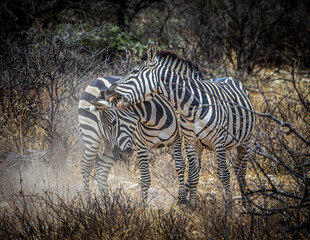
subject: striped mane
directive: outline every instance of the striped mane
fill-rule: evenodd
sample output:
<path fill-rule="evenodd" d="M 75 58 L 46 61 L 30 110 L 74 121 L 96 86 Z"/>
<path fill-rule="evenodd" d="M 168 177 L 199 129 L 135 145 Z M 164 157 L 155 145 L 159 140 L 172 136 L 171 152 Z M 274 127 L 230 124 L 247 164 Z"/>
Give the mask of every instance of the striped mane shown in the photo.
<path fill-rule="evenodd" d="M 156 55 L 158 61 L 162 63 L 163 64 L 167 65 L 167 67 L 173 67 L 172 70 L 176 70 L 180 73 L 189 77 L 190 77 L 203 80 L 205 78 L 204 77 L 200 70 L 198 65 L 190 60 L 179 56 L 175 53 L 170 51 L 158 51 Z M 146 61 L 147 59 L 147 55 L 145 52 L 140 59 Z"/>

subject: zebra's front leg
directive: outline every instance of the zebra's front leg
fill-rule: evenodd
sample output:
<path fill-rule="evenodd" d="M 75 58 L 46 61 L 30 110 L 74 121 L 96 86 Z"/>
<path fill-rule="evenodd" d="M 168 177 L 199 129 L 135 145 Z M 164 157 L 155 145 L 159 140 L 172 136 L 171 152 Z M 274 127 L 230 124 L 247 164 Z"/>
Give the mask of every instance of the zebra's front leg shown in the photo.
<path fill-rule="evenodd" d="M 189 163 L 188 177 L 189 193 L 189 203 L 190 207 L 195 208 L 197 207 L 197 198 L 196 194 L 197 190 L 197 186 L 199 181 L 199 176 L 201 165 L 201 159 L 200 161 L 201 154 L 201 150 L 187 142 L 185 142 L 185 145 L 188 159 Z"/>
<path fill-rule="evenodd" d="M 175 163 L 175 168 L 178 175 L 179 183 L 179 189 L 178 204 L 188 204 L 187 195 L 187 193 L 184 182 L 185 162 L 182 155 L 181 148 L 181 141 L 180 137 L 178 137 L 172 147 L 172 155 L 174 159 Z"/>
<path fill-rule="evenodd" d="M 104 198 L 108 196 L 108 184 L 107 179 L 108 181 L 109 172 L 116 162 L 111 151 L 108 146 L 107 146 L 104 151 L 103 155 L 101 157 L 97 156 L 96 161 L 96 177 L 98 185 L 100 192 Z"/>
<path fill-rule="evenodd" d="M 149 158 L 150 150 L 147 148 L 139 146 L 137 146 L 137 153 L 139 164 L 140 173 L 141 177 L 141 185 L 142 199 L 144 203 L 146 203 L 148 198 L 148 192 L 151 182 L 151 180 L 149 170 Z"/>
<path fill-rule="evenodd" d="M 232 204 L 232 195 L 230 185 L 230 174 L 227 166 L 226 157 L 226 149 L 224 141 L 219 139 L 219 140 L 215 145 L 215 150 L 217 159 L 218 169 L 218 175 L 224 187 L 225 191 L 225 209 L 228 213 L 231 212 Z"/>

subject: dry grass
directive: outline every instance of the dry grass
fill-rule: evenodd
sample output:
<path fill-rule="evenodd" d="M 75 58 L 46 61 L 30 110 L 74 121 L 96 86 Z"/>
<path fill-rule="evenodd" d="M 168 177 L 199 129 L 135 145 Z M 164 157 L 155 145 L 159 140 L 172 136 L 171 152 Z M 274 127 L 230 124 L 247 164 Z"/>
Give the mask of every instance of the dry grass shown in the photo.
<path fill-rule="evenodd" d="M 200 181 L 198 187 L 198 206 L 196 210 L 190 210 L 177 206 L 177 177 L 171 156 L 166 151 L 154 151 L 150 163 L 150 170 L 152 182 L 149 192 L 149 201 L 146 207 L 141 202 L 140 179 L 138 165 L 134 156 L 127 163 L 121 162 L 112 168 L 109 180 L 111 199 L 103 199 L 98 190 L 94 175 L 91 181 L 93 203 L 86 207 L 82 197 L 82 179 L 80 165 L 81 154 L 77 130 L 76 113 L 71 109 L 74 102 L 64 102 L 60 109 L 60 128 L 68 127 L 65 132 L 69 144 L 66 159 L 54 155 L 54 158 L 58 160 L 56 165 L 43 153 L 37 152 L 36 156 L 23 154 L 25 149 L 44 149 L 43 139 L 46 137 L 40 128 L 35 125 L 24 135 L 18 134 L 21 128 L 17 120 L 11 122 L 0 139 L 2 154 L 7 148 L 22 155 L 1 159 L 0 168 L 0 239 L 178 239 L 267 239 L 306 238 L 310 236 L 309 230 L 306 226 L 310 223 L 309 200 L 309 165 L 300 166 L 309 163 L 309 148 L 292 133 L 286 133 L 287 129 L 267 118 L 258 117 L 253 140 L 247 177 L 249 203 L 251 208 L 248 213 L 241 205 L 239 188 L 231 167 L 231 162 L 235 155 L 234 151 L 227 155 L 231 174 L 231 184 L 235 201 L 232 216 L 227 216 L 224 211 L 223 188 L 217 177 L 215 155 L 211 152 L 204 152 L 202 156 L 202 167 Z M 251 92 L 251 97 L 256 111 L 264 113 L 271 111 L 276 117 L 292 124 L 299 133 L 310 139 L 309 116 L 298 100 L 290 82 L 285 82 L 280 88 L 264 89 L 265 92 Z M 304 82 L 302 88 L 307 87 L 309 82 Z M 1 116 L 0 121 L 4 121 L 5 116 Z M 257 143 L 261 144 L 259 149 Z"/>
<path fill-rule="evenodd" d="M 273 239 L 283 236 L 280 217 L 274 216 L 257 216 L 245 213 L 238 200 L 239 190 L 232 175 L 232 183 L 233 191 L 236 199 L 232 217 L 224 214 L 223 190 L 220 182 L 215 175 L 216 168 L 213 153 L 205 153 L 202 160 L 203 164 L 202 174 L 198 190 L 199 204 L 197 210 L 190 210 L 176 205 L 177 189 L 177 178 L 174 172 L 172 159 L 164 153 L 157 153 L 150 165 L 152 180 L 148 205 L 144 206 L 140 201 L 139 171 L 134 159 L 129 163 L 120 162 L 113 167 L 109 179 L 111 190 L 111 198 L 104 200 L 98 191 L 94 175 L 91 185 L 93 192 L 93 201 L 88 207 L 84 202 L 81 194 L 82 180 L 79 166 L 72 159 L 67 162 L 68 170 L 56 172 L 41 160 L 21 167 L 19 171 L 11 172 L 11 184 L 7 184 L 5 193 L 1 199 L 0 239 L 19 238 L 34 239 L 250 239 Z M 251 171 L 246 178 L 252 189 L 260 185 L 260 180 Z M 262 205 L 266 203 L 264 197 L 255 200 Z"/>
<path fill-rule="evenodd" d="M 276 227 L 278 223 L 272 218 L 265 219 L 245 214 L 237 202 L 232 217 L 224 215 L 222 193 L 218 179 L 208 179 L 206 183 L 199 185 L 199 207 L 194 211 L 177 206 L 174 197 L 176 197 L 176 178 L 151 175 L 153 182 L 150 192 L 150 202 L 146 208 L 140 201 L 140 188 L 137 184 L 139 179 L 134 177 L 128 171 L 128 166 L 118 163 L 113 169 L 109 181 L 111 188 L 111 198 L 103 201 L 98 191 L 93 192 L 93 202 L 89 206 L 85 205 L 80 193 L 82 183 L 79 166 L 71 166 L 70 173 L 56 175 L 51 173 L 48 168 L 44 170 L 42 167 L 31 166 L 23 171 L 17 187 L 9 194 L 2 196 L 1 204 L 0 239 L 16 238 L 39 239 L 155 239 L 230 239 L 266 238 L 278 235 Z M 160 164 L 163 170 L 173 163 L 160 158 L 151 165 L 151 169 L 157 172 Z M 95 183 L 92 188 L 96 189 Z"/>

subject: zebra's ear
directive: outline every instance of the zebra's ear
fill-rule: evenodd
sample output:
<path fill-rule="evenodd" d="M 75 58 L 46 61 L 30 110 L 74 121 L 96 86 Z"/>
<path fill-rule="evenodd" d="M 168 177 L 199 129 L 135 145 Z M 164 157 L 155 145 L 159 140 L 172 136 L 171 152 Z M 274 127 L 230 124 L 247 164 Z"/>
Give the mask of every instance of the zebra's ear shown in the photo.
<path fill-rule="evenodd" d="M 157 48 L 155 43 L 153 42 L 151 42 L 148 47 L 147 53 L 148 59 L 148 61 L 150 64 L 155 62 L 156 52 L 157 54 Z"/>

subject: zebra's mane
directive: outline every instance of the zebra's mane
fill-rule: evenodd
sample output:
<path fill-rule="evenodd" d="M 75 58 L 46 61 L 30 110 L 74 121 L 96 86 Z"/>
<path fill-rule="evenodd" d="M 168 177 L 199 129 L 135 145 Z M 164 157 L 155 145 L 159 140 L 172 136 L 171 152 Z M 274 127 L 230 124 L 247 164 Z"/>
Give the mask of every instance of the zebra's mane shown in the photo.
<path fill-rule="evenodd" d="M 178 67 L 179 72 L 180 71 L 185 69 L 185 71 L 181 74 L 185 74 L 190 77 L 194 77 L 197 78 L 204 79 L 204 77 L 197 64 L 188 59 L 186 59 L 182 57 L 171 51 L 165 51 L 161 50 L 163 51 L 157 51 L 157 52 L 156 56 L 160 62 L 172 65 L 173 63 L 175 68 Z M 148 59 L 147 54 L 148 53 L 144 53 L 141 58 L 141 59 L 145 61 Z"/>

